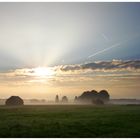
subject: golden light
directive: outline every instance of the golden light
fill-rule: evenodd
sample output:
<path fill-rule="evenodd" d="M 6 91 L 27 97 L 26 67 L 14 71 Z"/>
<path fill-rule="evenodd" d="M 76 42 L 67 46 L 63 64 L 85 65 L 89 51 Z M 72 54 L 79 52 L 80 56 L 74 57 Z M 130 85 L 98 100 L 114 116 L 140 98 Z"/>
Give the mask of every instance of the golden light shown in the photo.
<path fill-rule="evenodd" d="M 55 74 L 55 73 L 51 68 L 47 67 L 38 67 L 34 69 L 34 74 L 37 76 L 51 76 Z"/>

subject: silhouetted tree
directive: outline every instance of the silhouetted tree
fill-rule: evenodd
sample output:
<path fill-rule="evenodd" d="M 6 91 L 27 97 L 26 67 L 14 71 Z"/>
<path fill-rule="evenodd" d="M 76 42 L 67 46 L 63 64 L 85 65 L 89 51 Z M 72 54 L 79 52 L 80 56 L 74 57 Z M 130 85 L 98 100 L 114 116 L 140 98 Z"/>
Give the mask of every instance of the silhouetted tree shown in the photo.
<path fill-rule="evenodd" d="M 83 92 L 81 96 L 78 97 L 78 101 L 86 102 L 91 103 L 95 101 L 96 102 L 97 101 L 98 103 L 98 99 L 100 102 L 100 99 L 103 103 L 109 101 L 109 97 L 110 97 L 107 91 L 105 90 L 101 90 L 99 93 L 95 90 L 90 90 L 92 91 L 87 91 Z"/>
<path fill-rule="evenodd" d="M 18 96 L 12 96 L 6 100 L 5 104 L 8 105 L 24 105 L 24 101 Z"/>
<path fill-rule="evenodd" d="M 74 102 L 77 102 L 78 101 L 78 97 L 76 96 L 75 95 Z"/>
<path fill-rule="evenodd" d="M 79 99 L 77 100 L 81 101 L 92 102 L 92 100 L 96 100 L 98 96 L 98 92 L 94 90 L 90 91 L 87 91 L 83 92 L 83 94 L 77 98 Z"/>
<path fill-rule="evenodd" d="M 103 105 L 104 103 L 104 101 L 100 99 L 95 99 L 97 100 L 93 100 L 92 103 L 98 105 Z"/>
<path fill-rule="evenodd" d="M 59 101 L 59 97 L 60 96 L 56 95 L 55 102 L 58 103 Z"/>
<path fill-rule="evenodd" d="M 67 103 L 68 102 L 68 98 L 65 96 L 62 97 L 62 102 L 65 103 Z"/>
<path fill-rule="evenodd" d="M 105 102 L 109 101 L 110 95 L 109 97 L 109 93 L 105 90 L 101 90 L 99 93 L 99 99 L 103 100 Z"/>

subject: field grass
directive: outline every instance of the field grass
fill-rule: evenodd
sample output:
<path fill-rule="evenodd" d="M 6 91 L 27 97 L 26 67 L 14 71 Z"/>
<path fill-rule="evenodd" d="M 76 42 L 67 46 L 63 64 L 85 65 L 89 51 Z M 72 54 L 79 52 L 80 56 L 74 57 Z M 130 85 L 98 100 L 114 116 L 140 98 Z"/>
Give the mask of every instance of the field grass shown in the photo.
<path fill-rule="evenodd" d="M 22 137 L 26 138 L 33 137 L 39 138 L 43 137 L 50 138 L 48 137 L 55 138 L 88 138 L 92 137 L 107 138 L 109 137 L 114 138 L 130 137 L 131 138 L 140 137 L 140 106 L 126 106 L 124 105 L 120 106 L 116 105 L 112 106 L 103 106 L 81 105 L 48 105 L 44 106 L 34 106 L 12 107 L 0 106 L 0 137 L 16 137 L 20 138 Z"/>

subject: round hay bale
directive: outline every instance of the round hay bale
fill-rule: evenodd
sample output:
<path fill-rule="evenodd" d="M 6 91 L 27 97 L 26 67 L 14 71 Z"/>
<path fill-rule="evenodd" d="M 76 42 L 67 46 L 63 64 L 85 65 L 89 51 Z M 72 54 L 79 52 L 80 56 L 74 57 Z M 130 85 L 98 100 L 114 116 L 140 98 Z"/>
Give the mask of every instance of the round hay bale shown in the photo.
<path fill-rule="evenodd" d="M 23 99 L 22 99 L 18 96 L 12 96 L 6 100 L 5 104 L 9 106 L 18 106 L 16 105 L 20 106 L 18 105 L 24 105 L 24 103 Z"/>

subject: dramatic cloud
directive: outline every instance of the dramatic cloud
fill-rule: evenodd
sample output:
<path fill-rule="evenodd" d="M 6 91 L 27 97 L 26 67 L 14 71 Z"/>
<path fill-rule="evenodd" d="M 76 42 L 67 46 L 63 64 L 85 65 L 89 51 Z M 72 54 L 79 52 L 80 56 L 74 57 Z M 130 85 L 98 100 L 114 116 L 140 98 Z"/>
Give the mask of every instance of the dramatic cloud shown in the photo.
<path fill-rule="evenodd" d="M 1 80 L 2 78 L 2 77 L 6 79 L 7 78 L 16 78 L 20 79 L 21 78 L 26 79 L 39 78 L 43 76 L 44 79 L 48 79 L 53 77 L 61 79 L 61 78 L 65 79 L 69 77 L 80 77 L 84 76 L 89 77 L 102 76 L 122 76 L 133 76 L 131 75 L 139 76 L 140 74 L 140 60 L 136 60 L 132 61 L 128 60 L 128 61 L 117 60 L 114 60 L 110 61 L 101 61 L 88 63 L 84 64 L 70 65 L 62 65 L 53 67 L 37 68 L 27 68 L 11 70 L 7 72 L 1 72 L 0 75 Z"/>
<path fill-rule="evenodd" d="M 125 61 L 119 60 L 114 60 L 110 61 L 101 61 L 88 63 L 84 64 L 74 65 L 68 65 L 60 66 L 60 70 L 63 71 L 72 71 L 83 70 L 87 70 L 89 69 L 95 71 L 139 71 L 140 69 L 140 60 L 129 60 Z"/>

